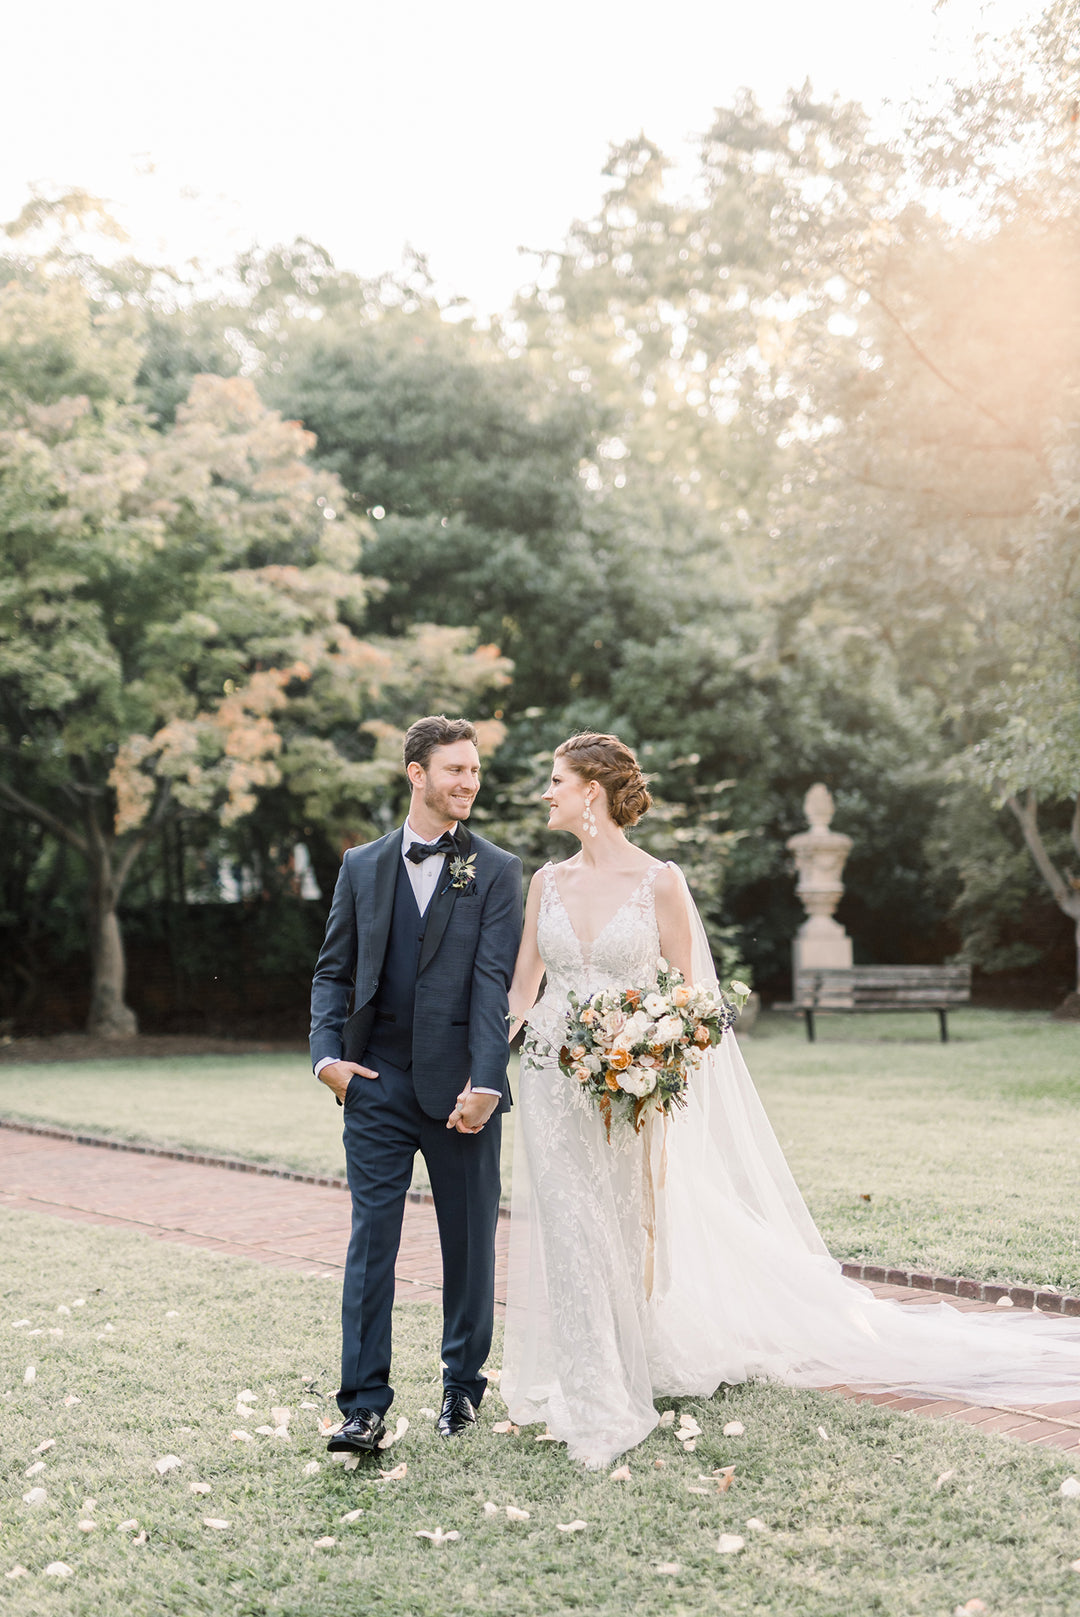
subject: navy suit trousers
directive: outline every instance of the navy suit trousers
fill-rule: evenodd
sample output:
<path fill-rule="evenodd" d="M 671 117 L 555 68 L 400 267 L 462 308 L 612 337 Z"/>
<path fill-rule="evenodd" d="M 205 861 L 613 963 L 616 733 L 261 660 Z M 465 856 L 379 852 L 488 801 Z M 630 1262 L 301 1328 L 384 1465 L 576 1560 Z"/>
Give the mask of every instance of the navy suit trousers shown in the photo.
<path fill-rule="evenodd" d="M 360 1063 L 379 1072 L 377 1081 L 353 1075 L 344 1103 L 344 1143 L 352 1206 L 352 1226 L 343 1287 L 342 1314 L 343 1351 L 339 1405 L 345 1416 L 362 1407 L 386 1413 L 395 1395 L 389 1383 L 395 1270 L 405 1204 L 417 1149 L 424 1155 L 434 1199 L 443 1262 L 443 1334 L 444 1388 L 463 1392 L 478 1406 L 487 1385 L 481 1371 L 490 1350 L 493 1324 L 494 1249 L 500 1190 L 501 1117 L 497 1111 L 478 1135 L 462 1134 L 424 1113 L 417 1103 L 411 1073 L 366 1052 Z"/>

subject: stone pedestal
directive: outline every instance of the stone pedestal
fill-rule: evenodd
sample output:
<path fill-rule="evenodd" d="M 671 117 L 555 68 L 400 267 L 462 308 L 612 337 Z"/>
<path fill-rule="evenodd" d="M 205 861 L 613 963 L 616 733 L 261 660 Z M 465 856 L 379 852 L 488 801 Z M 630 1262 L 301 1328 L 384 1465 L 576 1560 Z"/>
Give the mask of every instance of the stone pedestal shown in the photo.
<path fill-rule="evenodd" d="M 850 968 L 853 963 L 852 943 L 843 928 L 832 917 L 843 891 L 842 870 L 852 846 L 851 838 L 829 829 L 835 805 L 828 789 L 822 782 L 811 787 L 803 803 L 810 829 L 788 839 L 787 846 L 793 853 L 798 873 L 797 891 L 807 913 L 807 919 L 800 928 L 793 943 L 793 982 L 795 1003 L 801 1000 L 801 978 L 807 970 L 815 968 Z M 850 995 L 840 992 L 824 1003 L 850 1004 Z"/>

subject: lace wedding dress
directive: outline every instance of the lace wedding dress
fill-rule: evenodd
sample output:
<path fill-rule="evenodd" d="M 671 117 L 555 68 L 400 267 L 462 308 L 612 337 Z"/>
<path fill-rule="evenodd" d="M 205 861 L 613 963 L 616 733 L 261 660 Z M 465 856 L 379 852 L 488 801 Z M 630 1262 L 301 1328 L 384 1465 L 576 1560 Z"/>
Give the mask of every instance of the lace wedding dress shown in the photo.
<path fill-rule="evenodd" d="M 1080 1320 L 964 1314 L 944 1303 L 921 1305 L 876 1300 L 867 1288 L 846 1278 L 827 1250 L 796 1187 L 732 1035 L 728 1033 L 693 1077 L 687 1106 L 666 1124 L 658 1117 L 639 1135 L 615 1118 L 609 1143 L 596 1104 L 557 1065 L 569 989 L 580 997 L 655 982 L 660 950 L 654 903 L 655 865 L 588 948 L 578 942 L 550 864 L 544 870 L 537 939 L 547 972 L 546 991 L 530 1013 L 517 1105 L 506 1337 L 501 1385 L 513 1421 L 545 1423 L 576 1459 L 601 1467 L 641 1441 L 657 1423 L 655 1395 L 711 1395 L 719 1385 L 759 1377 L 806 1388 L 844 1384 L 874 1390 L 890 1387 L 980 1403 L 1050 1401 L 1080 1396 Z M 694 938 L 693 981 L 716 986 L 705 930 L 683 882 Z"/>

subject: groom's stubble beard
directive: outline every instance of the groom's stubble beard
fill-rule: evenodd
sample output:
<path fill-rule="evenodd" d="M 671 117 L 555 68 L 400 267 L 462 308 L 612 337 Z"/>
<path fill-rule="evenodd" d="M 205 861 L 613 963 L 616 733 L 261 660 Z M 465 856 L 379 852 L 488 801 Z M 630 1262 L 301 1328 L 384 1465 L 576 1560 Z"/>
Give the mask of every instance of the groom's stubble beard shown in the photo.
<path fill-rule="evenodd" d="M 454 801 L 449 790 L 440 791 L 429 782 L 425 784 L 422 799 L 425 808 L 434 816 L 448 824 L 465 820 L 469 817 L 476 793 L 472 794 L 467 803 Z"/>

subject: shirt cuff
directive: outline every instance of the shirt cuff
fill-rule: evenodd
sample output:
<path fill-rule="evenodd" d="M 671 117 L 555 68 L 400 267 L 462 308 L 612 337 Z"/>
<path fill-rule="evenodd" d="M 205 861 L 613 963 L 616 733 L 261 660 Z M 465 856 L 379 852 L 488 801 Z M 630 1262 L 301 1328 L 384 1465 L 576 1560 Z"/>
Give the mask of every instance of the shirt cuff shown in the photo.
<path fill-rule="evenodd" d="M 313 1070 L 316 1077 L 318 1077 L 322 1070 L 329 1065 L 334 1064 L 342 1058 L 340 1057 L 323 1057 L 315 1065 Z"/>
<path fill-rule="evenodd" d="M 502 1098 L 503 1092 L 489 1088 L 478 1087 L 474 1086 L 470 1092 L 474 1094 L 480 1094 L 493 1095 Z"/>

